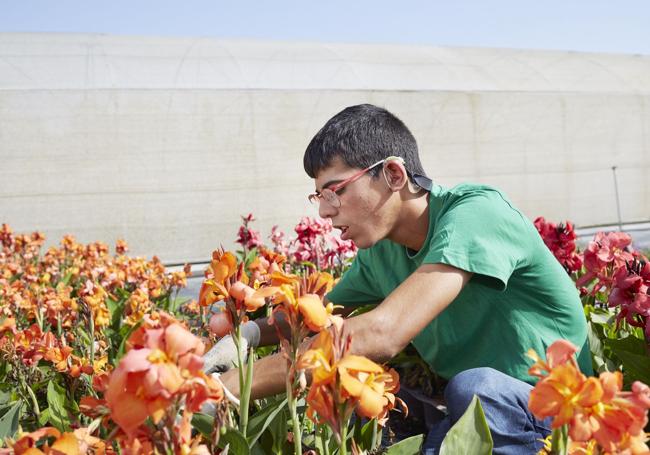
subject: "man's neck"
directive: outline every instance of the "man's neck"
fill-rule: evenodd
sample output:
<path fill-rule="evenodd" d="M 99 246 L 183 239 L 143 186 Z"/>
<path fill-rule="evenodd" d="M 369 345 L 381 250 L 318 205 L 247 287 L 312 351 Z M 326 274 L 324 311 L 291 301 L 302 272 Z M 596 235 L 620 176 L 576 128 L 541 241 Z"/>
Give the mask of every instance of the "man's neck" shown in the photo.
<path fill-rule="evenodd" d="M 430 192 L 426 191 L 421 192 L 403 201 L 395 228 L 389 236 L 389 239 L 396 243 L 403 245 L 414 251 L 419 251 L 422 247 L 427 237 L 429 225 L 429 206 L 428 201 Z"/>

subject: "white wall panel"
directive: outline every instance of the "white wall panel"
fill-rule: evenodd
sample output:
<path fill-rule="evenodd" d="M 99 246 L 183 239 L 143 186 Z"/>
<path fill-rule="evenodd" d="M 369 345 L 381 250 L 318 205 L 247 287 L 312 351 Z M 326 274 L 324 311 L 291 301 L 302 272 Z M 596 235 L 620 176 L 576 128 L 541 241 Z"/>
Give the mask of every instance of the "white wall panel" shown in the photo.
<path fill-rule="evenodd" d="M 127 239 L 135 254 L 158 255 L 165 261 L 202 260 L 219 244 L 232 248 L 240 215 L 253 211 L 259 220 L 256 226 L 268 234 L 273 223 L 290 229 L 300 216 L 316 214 L 304 197 L 314 187 L 302 169 L 302 153 L 311 138 L 327 119 L 344 107 L 366 101 L 388 107 L 408 124 L 418 140 L 425 168 L 436 181 L 447 186 L 468 180 L 500 186 L 531 219 L 539 215 L 558 221 L 568 219 L 582 225 L 617 222 L 611 165 L 617 167 L 623 221 L 650 220 L 650 57 L 511 50 L 231 41 L 211 39 L 128 37 L 96 35 L 0 34 L 0 222 L 7 222 L 17 231 L 43 230 L 53 242 L 69 231 L 83 241 Z"/>

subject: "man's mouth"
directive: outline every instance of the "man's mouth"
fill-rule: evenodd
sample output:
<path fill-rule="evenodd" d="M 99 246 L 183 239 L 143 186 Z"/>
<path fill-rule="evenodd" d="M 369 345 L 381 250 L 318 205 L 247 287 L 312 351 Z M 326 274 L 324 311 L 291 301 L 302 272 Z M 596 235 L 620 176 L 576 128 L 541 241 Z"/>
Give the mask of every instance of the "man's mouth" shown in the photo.
<path fill-rule="evenodd" d="M 340 230 L 341 232 L 341 239 L 343 240 L 347 240 L 348 238 L 348 232 L 349 226 L 340 225 L 338 226 L 334 226 L 335 228 Z"/>

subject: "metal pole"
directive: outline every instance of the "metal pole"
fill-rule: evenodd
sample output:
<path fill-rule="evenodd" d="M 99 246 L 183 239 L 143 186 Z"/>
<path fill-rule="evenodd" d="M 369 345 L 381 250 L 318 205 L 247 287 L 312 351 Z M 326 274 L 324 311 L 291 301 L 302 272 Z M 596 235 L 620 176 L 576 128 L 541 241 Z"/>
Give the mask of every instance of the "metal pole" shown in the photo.
<path fill-rule="evenodd" d="M 621 212 L 620 207 L 620 203 L 618 187 L 617 181 L 616 170 L 617 166 L 612 166 L 611 170 L 612 169 L 614 181 L 614 185 L 616 200 L 617 213 L 618 219 L 618 223 L 619 231 L 623 231 L 622 224 Z"/>

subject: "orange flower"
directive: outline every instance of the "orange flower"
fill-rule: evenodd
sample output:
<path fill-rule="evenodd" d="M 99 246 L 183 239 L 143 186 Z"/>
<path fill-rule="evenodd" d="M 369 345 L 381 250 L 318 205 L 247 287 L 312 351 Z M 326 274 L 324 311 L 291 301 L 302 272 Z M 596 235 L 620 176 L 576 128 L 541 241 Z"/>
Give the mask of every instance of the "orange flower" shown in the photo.
<path fill-rule="evenodd" d="M 134 325 L 141 321 L 147 312 L 151 311 L 152 303 L 149 298 L 149 294 L 143 289 L 137 288 L 128 298 L 125 304 L 124 313 L 126 316 L 124 323 L 130 326 Z"/>
<path fill-rule="evenodd" d="M 83 298 L 84 301 L 90 309 L 93 316 L 95 327 L 106 327 L 110 322 L 110 314 L 106 305 L 106 299 L 108 295 L 102 286 L 89 280 L 87 280 L 83 288 L 81 289 L 80 294 Z"/>
<path fill-rule="evenodd" d="M 329 318 L 332 313 L 333 308 L 333 304 L 329 304 L 327 308 L 324 306 L 321 298 L 315 294 L 306 294 L 299 298 L 298 297 L 297 305 L 301 315 L 307 327 L 314 332 L 320 331 L 329 326 L 331 323 Z"/>
<path fill-rule="evenodd" d="M 212 280 L 205 280 L 202 284 L 200 289 L 198 302 L 200 306 L 206 307 L 211 305 L 216 302 L 223 300 L 228 293 L 223 284 L 217 283 Z"/>
<path fill-rule="evenodd" d="M 251 288 L 248 292 L 248 276 L 244 273 L 243 264 L 237 265 L 237 261 L 233 253 L 216 250 L 213 254 L 213 259 L 205 272 L 206 279 L 202 284 L 199 294 L 199 305 L 206 307 L 230 297 L 235 299 L 235 306 L 238 311 L 245 302 L 245 297 L 242 293 L 246 290 L 246 295 L 252 294 L 254 290 Z M 247 306 L 245 311 L 253 311 L 254 308 Z"/>
<path fill-rule="evenodd" d="M 77 429 L 73 432 L 68 432 L 61 434 L 57 429 L 50 427 L 45 427 L 33 432 L 23 435 L 14 443 L 11 446 L 15 455 L 36 455 L 40 454 L 57 455 L 74 455 L 91 454 L 102 455 L 105 453 L 106 445 L 101 439 L 91 436 L 87 428 L 81 428 Z M 36 444 L 43 438 L 52 438 L 56 438 L 50 447 L 46 442 L 40 449 L 36 448 Z"/>
<path fill-rule="evenodd" d="M 570 439 L 578 443 L 586 443 L 581 450 L 593 440 L 608 453 L 619 452 L 624 448 L 630 453 L 648 453 L 643 430 L 648 421 L 647 411 L 650 406 L 650 388 L 639 382 L 633 384 L 632 392 L 622 392 L 622 374 L 618 372 L 602 372 L 599 378 L 587 377 L 580 372 L 574 357 L 575 346 L 564 340 L 552 344 L 547 351 L 547 362 L 542 361 L 533 351 L 528 355 L 536 361 L 528 372 L 541 378 L 530 394 L 529 408 L 537 418 L 553 417 L 552 428 L 568 425 Z"/>
<path fill-rule="evenodd" d="M 542 419 L 547 417 L 554 416 L 552 427 L 557 428 L 571 421 L 576 414 L 580 414 L 584 408 L 593 406 L 599 402 L 603 394 L 602 387 L 596 378 L 587 378 L 573 365 L 569 363 L 558 365 L 552 369 L 550 374 L 539 382 L 530 394 L 529 403 L 530 410 L 537 416 Z"/>
<path fill-rule="evenodd" d="M 312 382 L 307 397 L 308 408 L 307 415 L 314 421 L 326 421 L 337 433 L 342 422 L 346 422 L 348 417 L 345 410 L 341 413 L 344 404 L 350 404 L 349 409 L 355 409 L 360 416 L 371 418 L 378 418 L 378 422 L 383 425 L 389 410 L 394 408 L 396 403 L 407 409 L 402 401 L 394 395 L 399 389 L 399 378 L 395 370 L 385 371 L 383 367 L 365 357 L 349 354 L 350 337 L 344 337 L 341 330 L 335 327 L 334 336 L 328 331 L 323 331 L 316 337 L 311 346 L 299 359 L 297 368 L 311 370 Z"/>
<path fill-rule="evenodd" d="M 322 302 L 324 295 L 333 287 L 333 279 L 330 274 L 323 272 L 314 272 L 308 276 L 303 278 L 278 271 L 271 275 L 272 286 L 259 289 L 250 299 L 270 299 L 275 306 L 274 313 L 279 312 L 285 313 L 289 324 L 294 327 L 299 327 L 304 324 L 308 329 L 317 332 L 329 327 L 333 321 L 333 315 L 334 305 L 330 303 L 325 307 Z M 273 323 L 273 315 L 268 322 Z"/>
<path fill-rule="evenodd" d="M 546 357 L 546 361 L 542 360 L 533 349 L 527 351 L 527 356 L 534 360 L 535 362 L 528 371 L 529 374 L 540 378 L 543 378 L 545 374 L 551 371 L 555 366 L 569 362 L 575 363 L 573 356 L 577 351 L 577 347 L 567 340 L 558 340 L 551 345 L 547 350 Z"/>
<path fill-rule="evenodd" d="M 129 350 L 111 376 L 105 397 L 113 419 L 131 439 L 138 428 L 150 415 L 155 423 L 159 421 L 173 401 L 184 397 L 190 410 L 197 410 L 206 399 L 221 400 L 223 391 L 217 383 L 202 372 L 204 346 L 200 339 L 196 337 L 166 314 L 161 313 L 160 320 L 161 328 L 145 328 L 141 331 L 135 331 L 130 345 L 143 347 Z M 145 324 L 154 325 L 156 320 L 150 319 Z"/>

